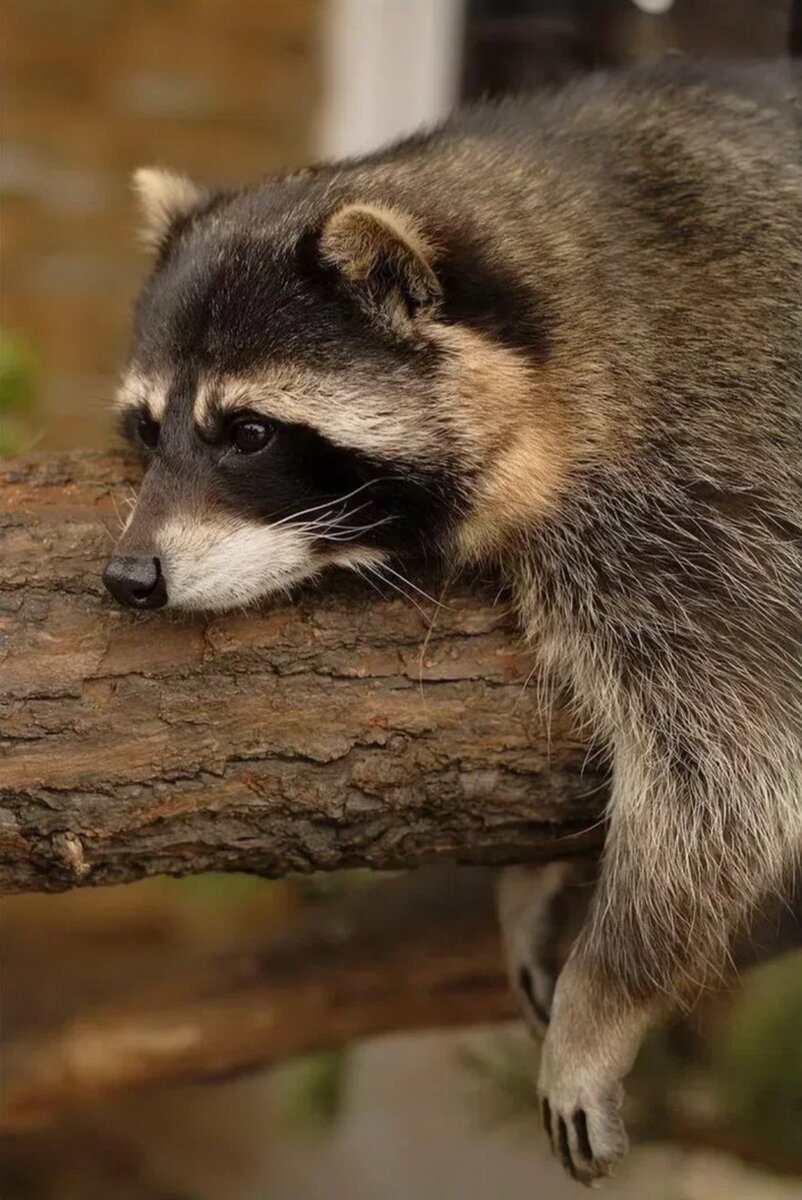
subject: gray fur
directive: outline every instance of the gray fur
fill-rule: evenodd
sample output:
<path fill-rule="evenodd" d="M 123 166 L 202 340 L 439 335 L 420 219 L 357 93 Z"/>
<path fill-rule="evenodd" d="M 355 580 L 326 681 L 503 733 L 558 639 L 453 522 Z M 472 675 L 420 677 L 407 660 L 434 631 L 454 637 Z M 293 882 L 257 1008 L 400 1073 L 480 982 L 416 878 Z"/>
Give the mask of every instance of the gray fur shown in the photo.
<path fill-rule="evenodd" d="M 409 361 L 388 371 L 347 343 L 330 370 L 304 348 L 304 324 L 282 308 L 284 360 L 237 360 L 218 389 L 254 391 L 260 412 L 287 413 L 399 471 L 448 463 L 440 495 L 455 497 L 453 512 L 436 536 L 447 562 L 496 562 L 512 587 L 523 628 L 541 653 L 544 669 L 571 686 L 590 731 L 612 751 L 613 779 L 606 852 L 590 912 L 556 987 L 540 1078 L 549 1130 L 571 1173 L 586 1181 L 612 1170 L 627 1145 L 620 1118 L 621 1082 L 650 1023 L 722 977 L 734 938 L 766 895 L 786 889 L 802 849 L 802 169 L 799 70 L 794 68 L 735 70 L 682 66 L 586 80 L 556 95 L 471 110 L 433 133 L 367 157 L 208 202 L 195 218 L 182 216 L 166 254 L 221 253 L 242 230 L 270 245 L 291 277 L 294 251 L 347 204 L 361 205 L 353 262 L 342 234 L 356 223 L 342 219 L 328 263 L 379 330 L 411 348 Z M 169 374 L 155 324 L 134 369 Z M 415 355 L 424 347 L 433 355 L 415 388 Z M 364 211 L 382 212 L 380 247 Z M 404 263 L 389 282 L 375 263 Z M 214 344 L 198 325 L 197 344 Z M 419 309 L 411 280 L 428 302 Z"/>

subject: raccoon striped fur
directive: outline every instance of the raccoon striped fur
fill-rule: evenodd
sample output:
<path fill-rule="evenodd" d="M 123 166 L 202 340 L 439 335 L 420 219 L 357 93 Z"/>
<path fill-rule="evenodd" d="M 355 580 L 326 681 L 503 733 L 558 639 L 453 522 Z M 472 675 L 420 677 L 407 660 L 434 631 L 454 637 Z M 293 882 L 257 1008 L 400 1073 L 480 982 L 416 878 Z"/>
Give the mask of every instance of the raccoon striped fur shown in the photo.
<path fill-rule="evenodd" d="M 549 671 L 566 683 L 614 765 L 606 848 L 588 912 L 555 985 L 538 963 L 540 903 L 561 888 L 567 867 L 512 873 L 501 892 L 514 980 L 534 1025 L 546 1028 L 540 1080 L 544 1119 L 555 1149 L 572 1175 L 586 1183 L 612 1171 L 626 1149 L 620 1087 L 647 1028 L 722 976 L 734 938 L 766 896 L 787 889 L 802 850 L 802 97 L 798 66 L 733 68 L 680 64 L 583 79 L 561 90 L 458 112 L 444 126 L 357 160 L 322 165 L 234 192 L 214 192 L 157 169 L 136 176 L 154 268 L 137 303 L 131 353 L 119 398 L 122 422 L 148 466 L 139 500 L 105 576 L 110 592 L 127 606 L 221 609 L 257 600 L 335 564 L 379 572 L 426 554 L 445 566 L 493 562 L 512 588 L 523 629 Z"/>

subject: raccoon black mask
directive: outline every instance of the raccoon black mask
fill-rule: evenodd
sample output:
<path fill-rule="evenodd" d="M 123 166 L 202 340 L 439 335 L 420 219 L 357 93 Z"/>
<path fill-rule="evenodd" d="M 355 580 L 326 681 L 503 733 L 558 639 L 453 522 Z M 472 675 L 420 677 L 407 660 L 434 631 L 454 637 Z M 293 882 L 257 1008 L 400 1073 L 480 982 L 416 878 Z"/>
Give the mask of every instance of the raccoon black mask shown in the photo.
<path fill-rule="evenodd" d="M 346 203 L 325 216 L 298 214 L 299 184 L 276 183 L 256 223 L 250 198 L 205 198 L 186 181 L 142 171 L 137 180 L 149 215 L 148 238 L 158 251 L 155 269 L 136 306 L 131 363 L 120 393 L 121 430 L 142 456 L 146 471 L 140 497 L 104 579 L 115 598 L 134 607 L 224 608 L 252 601 L 336 564 L 373 570 L 393 557 L 436 553 L 446 529 L 460 509 L 460 490 L 436 406 L 425 403 L 442 352 L 426 334 L 440 291 L 424 242 L 392 212 Z"/>

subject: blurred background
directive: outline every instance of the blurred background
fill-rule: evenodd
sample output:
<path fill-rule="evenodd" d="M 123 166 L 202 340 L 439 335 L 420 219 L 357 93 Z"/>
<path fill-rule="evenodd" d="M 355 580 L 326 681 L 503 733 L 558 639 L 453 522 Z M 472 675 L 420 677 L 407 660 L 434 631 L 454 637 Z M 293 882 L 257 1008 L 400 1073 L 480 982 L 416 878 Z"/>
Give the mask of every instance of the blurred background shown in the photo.
<path fill-rule="evenodd" d="M 527 88 L 597 67 L 655 60 L 672 53 L 775 58 L 787 54 L 792 0 L 335 0 L 4 0 L 2 46 L 2 306 L 0 310 L 0 454 L 108 445 L 112 435 L 107 406 L 126 351 L 128 310 L 147 264 L 136 242 L 129 176 L 139 164 L 161 163 L 211 183 L 231 184 L 317 158 L 361 152 L 441 117 L 458 101 Z M 204 1079 L 138 1080 L 78 1098 L 65 1094 L 45 1110 L 18 1100 L 4 1107 L 1 1191 L 5 1200 L 423 1200 L 512 1200 L 575 1195 L 543 1153 L 533 1107 L 534 1050 L 513 1024 L 345 1042 L 233 1078 L 208 1070 Z M 193 979 L 235 946 L 246 955 L 297 928 L 385 884 L 350 873 L 330 880 L 272 883 L 234 877 L 163 881 L 67 896 L 17 898 L 3 903 L 2 1004 L 6 1062 L 38 1037 L 46 1080 L 48 1030 L 70 1028 L 76 1054 L 100 1053 L 103 1026 L 90 1015 L 102 1010 L 124 1051 L 124 1027 L 109 1016 L 132 988 L 165 999 L 165 978 Z M 643 1143 L 609 1193 L 636 1200 L 772 1200 L 802 1196 L 802 960 L 797 953 L 753 972 L 735 996 L 717 1000 L 694 1022 L 657 1038 L 647 1049 L 634 1090 L 634 1119 Z"/>

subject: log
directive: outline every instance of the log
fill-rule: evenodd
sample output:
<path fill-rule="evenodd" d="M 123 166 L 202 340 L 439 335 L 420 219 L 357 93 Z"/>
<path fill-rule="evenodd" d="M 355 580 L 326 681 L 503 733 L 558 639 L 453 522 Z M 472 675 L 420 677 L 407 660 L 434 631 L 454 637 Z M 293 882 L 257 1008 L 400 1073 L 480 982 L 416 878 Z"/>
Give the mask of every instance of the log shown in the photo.
<path fill-rule="evenodd" d="M 103 995 L 92 994 L 98 979 L 83 977 L 63 959 L 54 964 L 52 982 L 7 1013 L 3 1033 L 4 1082 L 0 1102 L 0 1133 L 27 1129 L 113 1094 L 150 1085 L 217 1079 L 310 1051 L 340 1047 L 355 1040 L 387 1032 L 472 1024 L 513 1017 L 513 1004 L 503 971 L 492 903 L 492 871 L 450 868 L 408 873 L 325 900 L 283 925 L 277 935 L 248 943 L 232 929 L 231 945 L 195 955 L 170 944 L 150 946 L 148 982 L 141 982 L 141 954 L 121 954 L 112 976 L 103 976 Z M 4 974 L 14 976 L 13 954 Z"/>
<path fill-rule="evenodd" d="M 99 576 L 137 477 L 136 467 L 121 456 L 74 454 L 9 460 L 0 466 L 0 893 L 125 882 L 149 875 L 236 869 L 271 876 L 352 866 L 399 868 L 435 862 L 501 863 L 576 854 L 599 841 L 605 777 L 601 764 L 588 765 L 585 747 L 562 709 L 543 715 L 527 687 L 533 663 L 494 580 L 456 581 L 438 603 L 375 592 L 351 576 L 338 577 L 254 612 L 198 617 L 120 612 L 105 594 Z"/>

